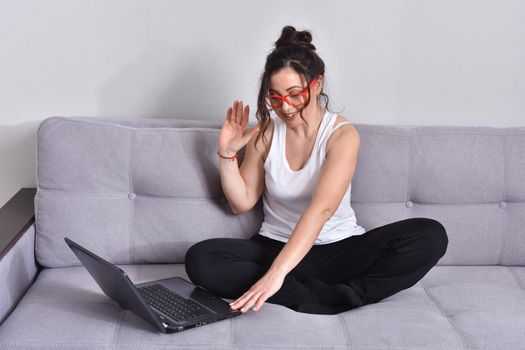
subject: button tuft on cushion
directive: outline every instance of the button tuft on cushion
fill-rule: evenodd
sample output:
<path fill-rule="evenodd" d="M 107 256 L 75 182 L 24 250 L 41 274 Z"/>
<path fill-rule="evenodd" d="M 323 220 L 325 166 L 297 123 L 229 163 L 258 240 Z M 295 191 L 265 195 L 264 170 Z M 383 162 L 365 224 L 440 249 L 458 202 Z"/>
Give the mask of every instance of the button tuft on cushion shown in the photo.
<path fill-rule="evenodd" d="M 132 200 L 132 199 L 136 198 L 136 194 L 134 193 L 129 193 L 128 195 L 128 199 Z"/>
<path fill-rule="evenodd" d="M 413 202 L 409 201 L 407 201 L 405 205 L 406 205 L 407 208 L 412 208 L 413 206 Z"/>
<path fill-rule="evenodd" d="M 507 204 L 505 201 L 501 201 L 499 204 L 499 207 L 502 208 L 506 208 Z"/>

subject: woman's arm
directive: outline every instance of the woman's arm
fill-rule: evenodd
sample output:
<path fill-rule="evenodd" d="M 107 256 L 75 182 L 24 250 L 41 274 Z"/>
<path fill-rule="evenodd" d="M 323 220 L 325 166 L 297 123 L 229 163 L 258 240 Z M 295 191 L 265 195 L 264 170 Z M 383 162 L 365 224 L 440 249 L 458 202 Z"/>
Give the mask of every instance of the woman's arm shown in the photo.
<path fill-rule="evenodd" d="M 313 194 L 311 203 L 296 225 L 288 241 L 274 260 L 267 273 L 245 293 L 232 304 L 232 309 L 240 308 L 243 313 L 256 304 L 255 310 L 259 310 L 263 303 L 280 289 L 284 281 L 285 276 L 299 263 L 313 246 L 324 224 L 336 211 L 343 198 L 355 172 L 360 141 L 358 131 L 352 126 L 341 130 L 329 151 L 319 178 L 318 184 Z"/>
<path fill-rule="evenodd" d="M 300 262 L 313 246 L 325 222 L 329 220 L 338 208 L 351 182 L 355 171 L 360 142 L 359 134 L 355 128 L 352 126 L 344 128 L 337 138 L 329 151 L 318 181 L 318 185 L 314 191 L 311 204 L 299 220 L 290 238 L 272 264 L 273 269 L 280 271 L 286 275 Z"/>
<path fill-rule="evenodd" d="M 226 157 L 231 157 L 243 147 L 248 144 L 242 164 L 240 168 L 236 160 L 232 161 L 229 159 L 219 158 L 219 168 L 221 184 L 224 194 L 227 199 L 233 213 L 237 214 L 251 209 L 257 202 L 264 188 L 264 172 L 262 158 L 262 152 L 255 149 L 254 144 L 258 130 L 260 129 L 259 125 L 251 129 L 248 128 L 249 116 L 249 106 L 243 107 L 242 101 L 235 101 L 234 105 L 228 109 L 226 120 L 220 132 L 218 149 L 220 154 Z"/>

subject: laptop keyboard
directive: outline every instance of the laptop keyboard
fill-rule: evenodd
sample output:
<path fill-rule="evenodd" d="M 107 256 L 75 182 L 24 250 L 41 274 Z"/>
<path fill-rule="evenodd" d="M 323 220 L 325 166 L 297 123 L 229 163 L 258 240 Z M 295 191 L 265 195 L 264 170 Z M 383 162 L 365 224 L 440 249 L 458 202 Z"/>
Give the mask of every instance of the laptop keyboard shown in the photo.
<path fill-rule="evenodd" d="M 205 314 L 209 314 L 211 313 L 192 300 L 184 299 L 163 286 L 159 284 L 154 284 L 138 288 L 139 292 L 147 303 L 168 316 L 176 321 L 186 321 Z"/>

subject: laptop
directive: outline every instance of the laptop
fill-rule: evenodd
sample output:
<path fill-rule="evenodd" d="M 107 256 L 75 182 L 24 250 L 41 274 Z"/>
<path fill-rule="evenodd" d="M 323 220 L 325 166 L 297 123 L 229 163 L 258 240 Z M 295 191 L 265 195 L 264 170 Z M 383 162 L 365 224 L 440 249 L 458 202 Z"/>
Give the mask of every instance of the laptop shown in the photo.
<path fill-rule="evenodd" d="M 238 316 L 243 313 L 238 310 L 232 310 L 227 302 L 181 277 L 176 277 L 143 283 L 134 285 L 128 276 L 123 270 L 108 262 L 66 237 L 65 241 L 107 296 L 117 303 L 124 309 L 130 310 L 162 333 L 172 333 L 181 331 Z"/>

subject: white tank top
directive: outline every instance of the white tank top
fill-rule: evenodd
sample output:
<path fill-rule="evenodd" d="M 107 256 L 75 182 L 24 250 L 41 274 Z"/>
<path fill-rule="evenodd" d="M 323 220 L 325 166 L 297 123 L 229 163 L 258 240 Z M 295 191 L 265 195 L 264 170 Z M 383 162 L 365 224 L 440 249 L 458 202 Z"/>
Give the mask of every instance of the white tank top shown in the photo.
<path fill-rule="evenodd" d="M 263 203 L 264 219 L 259 234 L 283 242 L 287 242 L 291 235 L 299 219 L 310 204 L 325 158 L 326 143 L 333 131 L 348 122 L 341 123 L 333 130 L 333 126 L 337 118 L 337 114 L 326 111 L 321 122 L 310 157 L 302 169 L 295 171 L 291 169 L 286 158 L 285 146 L 286 142 L 286 123 L 277 116 L 272 118 L 274 124 L 274 128 L 270 150 L 264 165 L 266 188 L 263 195 Z M 365 229 L 357 224 L 355 214 L 350 204 L 351 192 L 351 184 L 350 184 L 338 208 L 334 214 L 324 225 L 314 244 L 317 245 L 335 242 L 354 235 L 359 235 L 365 232 Z"/>

